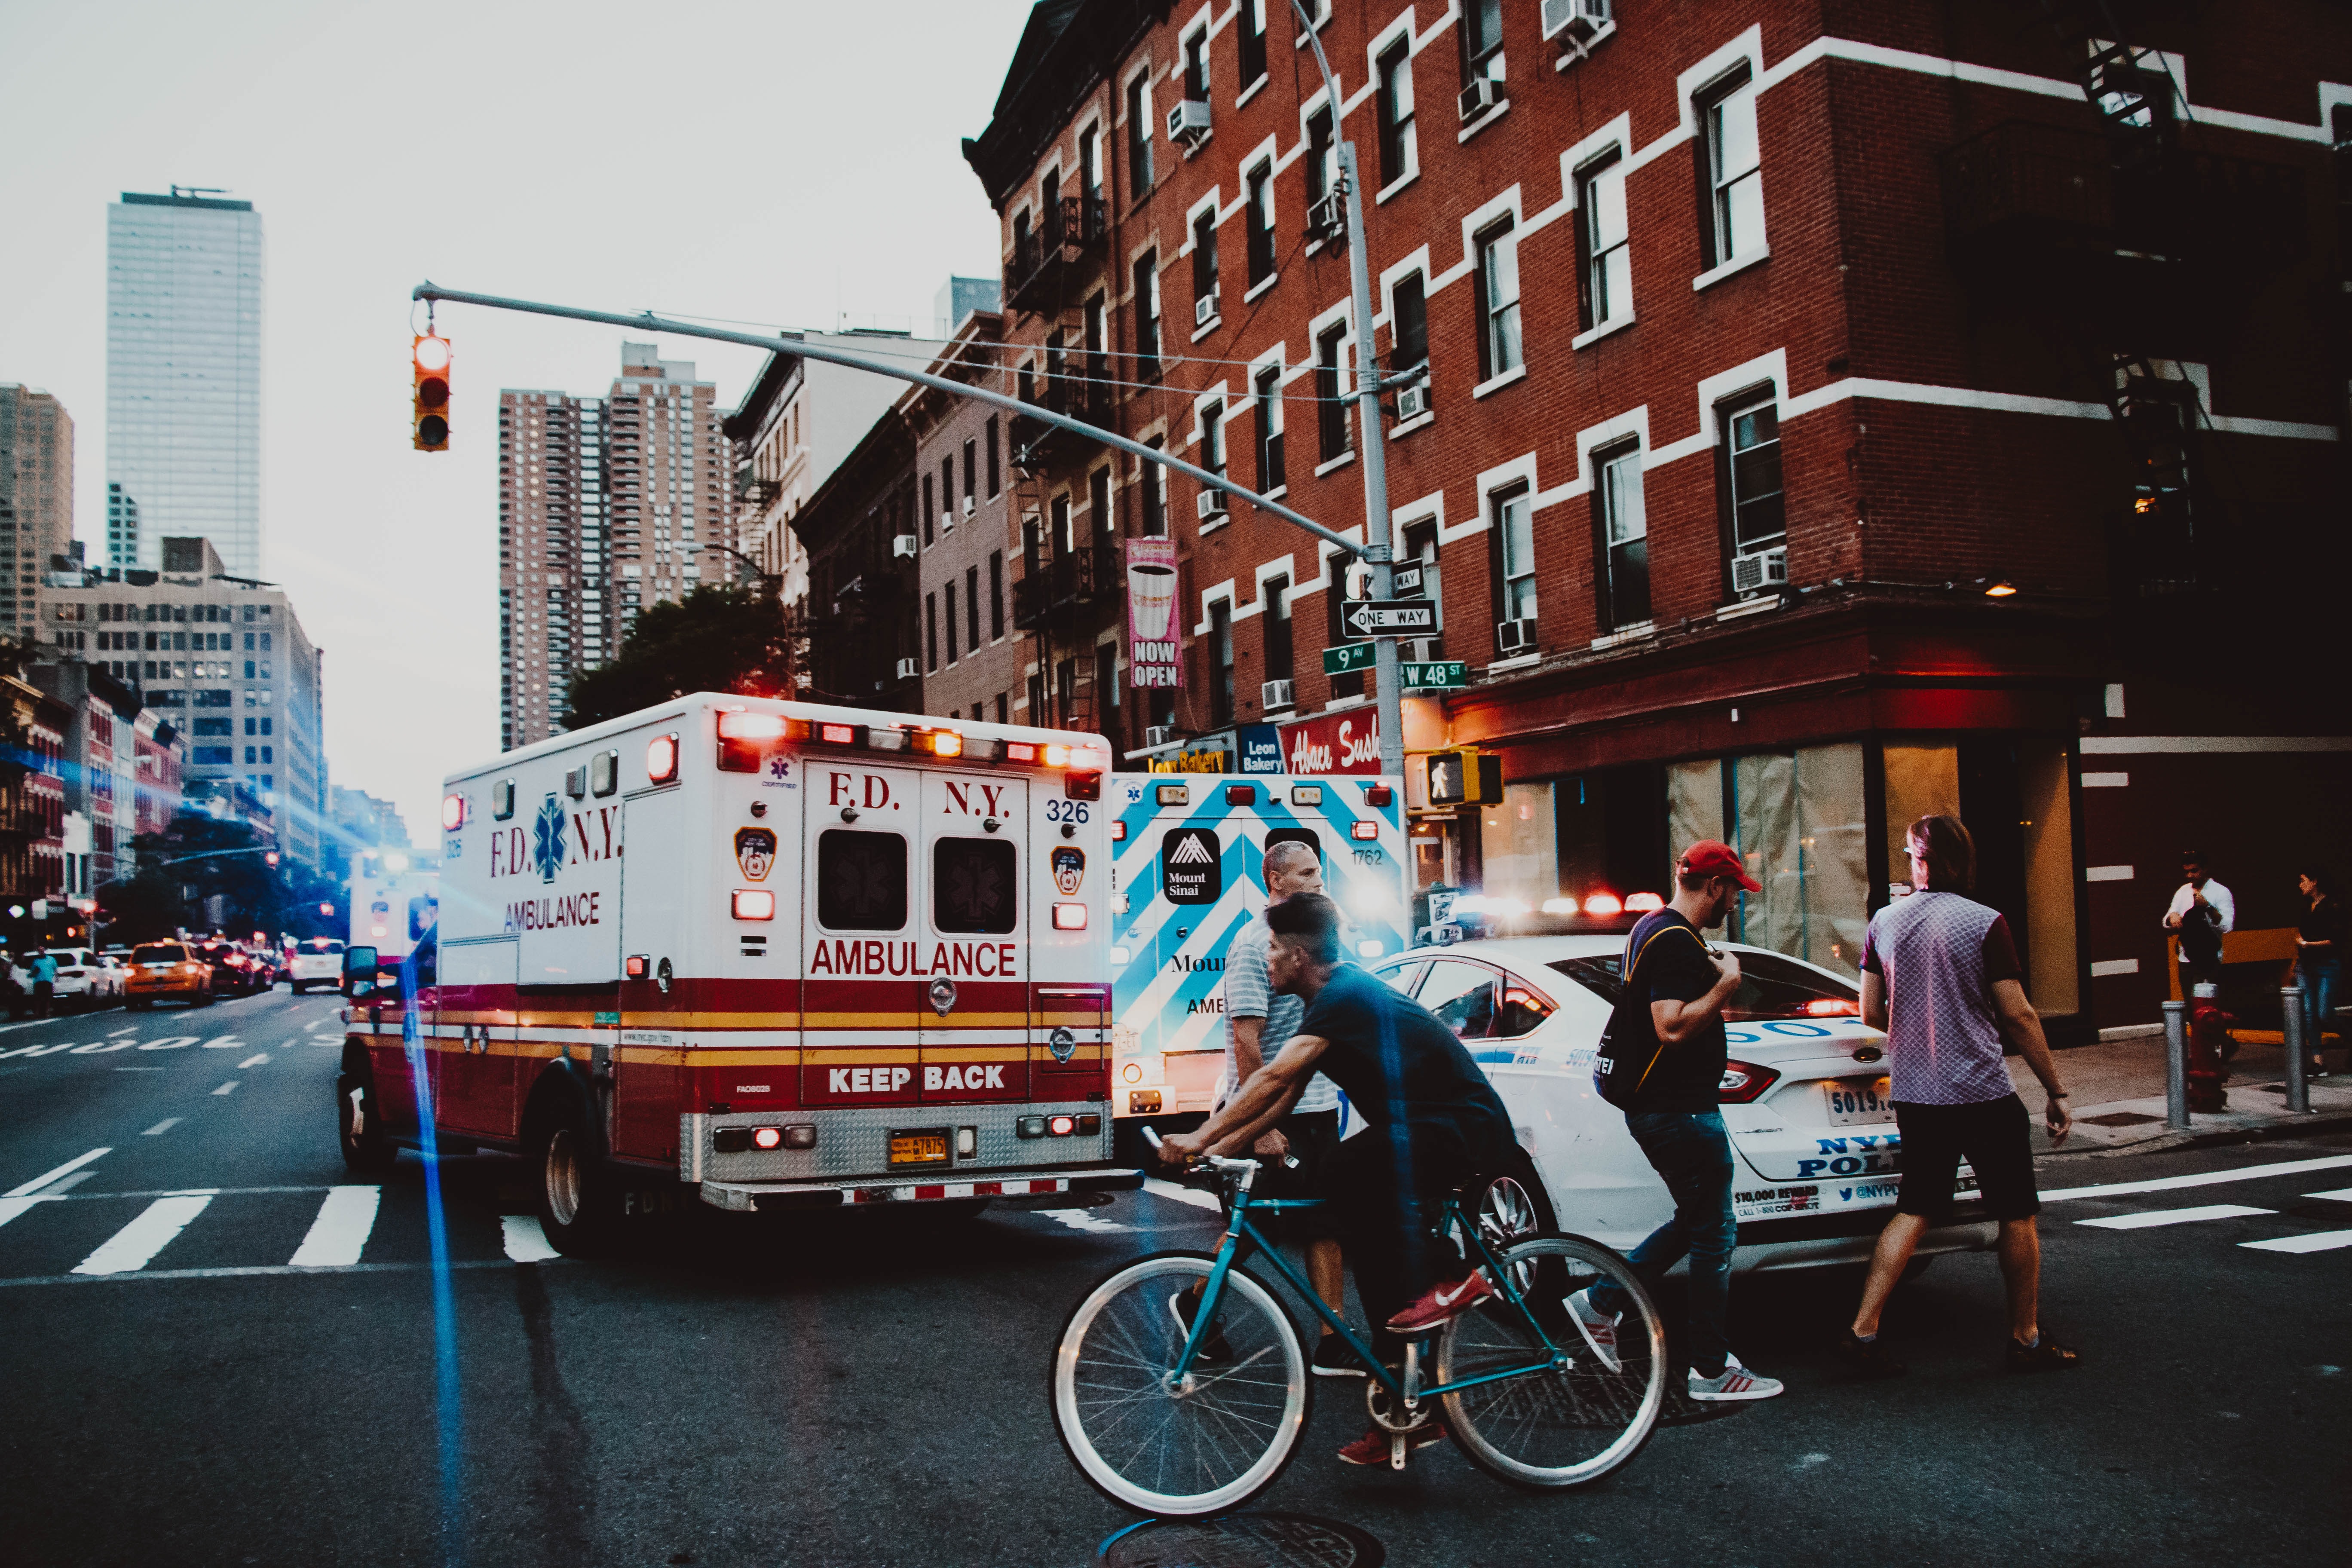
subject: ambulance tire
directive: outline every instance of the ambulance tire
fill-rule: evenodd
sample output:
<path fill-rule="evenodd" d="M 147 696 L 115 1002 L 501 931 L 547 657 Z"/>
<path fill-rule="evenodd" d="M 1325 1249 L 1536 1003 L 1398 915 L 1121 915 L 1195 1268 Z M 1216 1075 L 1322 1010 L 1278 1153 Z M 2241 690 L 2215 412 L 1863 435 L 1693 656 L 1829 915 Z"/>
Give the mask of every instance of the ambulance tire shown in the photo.
<path fill-rule="evenodd" d="M 584 1108 L 570 1094 L 555 1094 L 541 1106 L 526 1135 L 527 1163 L 533 1173 L 534 1209 L 549 1243 L 566 1256 L 593 1256 L 610 1246 L 619 1208 L 618 1185 L 604 1162 L 602 1147 Z"/>
<path fill-rule="evenodd" d="M 382 1175 L 394 1168 L 399 1152 L 387 1134 L 370 1079 L 346 1071 L 336 1079 L 338 1142 L 347 1169 L 357 1174 Z M 355 1135 L 352 1125 L 356 1114 L 361 1125 Z M 352 1099 L 355 1090 L 360 1098 L 355 1107 Z"/>

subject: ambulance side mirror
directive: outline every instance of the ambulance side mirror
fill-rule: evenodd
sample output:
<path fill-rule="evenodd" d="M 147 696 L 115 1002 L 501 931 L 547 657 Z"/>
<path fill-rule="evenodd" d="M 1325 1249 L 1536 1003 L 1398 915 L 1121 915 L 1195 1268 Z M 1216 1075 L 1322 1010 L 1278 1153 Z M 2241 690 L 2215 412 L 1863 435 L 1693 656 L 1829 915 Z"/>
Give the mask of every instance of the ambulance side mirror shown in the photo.
<path fill-rule="evenodd" d="M 366 994 L 374 988 L 380 963 L 379 950 L 372 946 L 347 947 L 342 956 L 343 992 L 347 996 L 354 998 Z"/>

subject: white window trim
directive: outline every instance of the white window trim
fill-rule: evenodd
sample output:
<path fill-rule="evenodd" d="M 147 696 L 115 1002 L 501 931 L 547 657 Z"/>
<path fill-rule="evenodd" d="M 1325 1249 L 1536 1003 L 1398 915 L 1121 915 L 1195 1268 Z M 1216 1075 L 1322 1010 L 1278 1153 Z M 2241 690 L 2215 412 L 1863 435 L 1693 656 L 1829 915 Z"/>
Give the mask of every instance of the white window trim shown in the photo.
<path fill-rule="evenodd" d="M 1194 637 L 1206 637 L 1210 629 L 1212 605 L 1221 600 L 1227 605 L 1230 623 L 1240 620 L 1236 600 L 1235 579 L 1229 577 L 1200 592 L 1201 620 L 1194 629 Z"/>
<path fill-rule="evenodd" d="M 1769 259 L 1771 256 L 1768 246 L 1760 246 L 1753 250 L 1736 257 L 1695 277 L 1692 280 L 1693 291 L 1701 291 L 1727 279 Z"/>
<path fill-rule="evenodd" d="M 1253 570 L 1255 602 L 1235 611 L 1236 621 L 1246 616 L 1258 616 L 1271 608 L 1265 584 L 1275 578 L 1294 579 L 1295 575 L 1292 555 L 1286 554 L 1258 564 Z"/>
<path fill-rule="evenodd" d="M 1314 470 L 1314 477 L 1320 479 L 1356 461 L 1355 450 L 1351 448 L 1336 457 L 1319 463 Z M 1392 437 L 1396 432 L 1392 430 L 1390 434 Z"/>
<path fill-rule="evenodd" d="M 1414 417 L 1393 426 L 1388 430 L 1388 439 L 1395 440 L 1419 430 L 1433 423 L 1435 416 L 1433 407 Z"/>
<path fill-rule="evenodd" d="M 1629 625 L 1613 633 L 1592 637 L 1590 647 L 1592 650 L 1599 651 L 1633 642 L 1653 638 L 1657 634 L 1654 620 L 1646 619 Z"/>
<path fill-rule="evenodd" d="M 1503 98 L 1476 119 L 1466 123 L 1457 134 L 1457 144 L 1465 143 L 1481 131 L 1501 118 L 1512 107 L 1509 98 Z"/>
<path fill-rule="evenodd" d="M 1541 661 L 1544 655 L 1539 651 L 1492 662 L 1483 667 L 1483 673 L 1491 676 L 1533 667 Z"/>
<path fill-rule="evenodd" d="M 1525 377 L 1528 373 L 1528 364 L 1524 357 L 1520 363 L 1494 376 L 1474 387 L 1472 395 L 1474 400 L 1482 399 Z"/>
<path fill-rule="evenodd" d="M 1220 186 L 1213 184 L 1185 210 L 1182 242 L 1175 254 L 1179 257 L 1189 257 L 1196 250 L 1195 237 L 1198 217 L 1204 212 L 1213 215 L 1213 228 L 1221 227 L 1227 214 L 1220 200 Z M 1223 281 L 1223 258 L 1220 254 L 1220 283 Z"/>
<path fill-rule="evenodd" d="M 1281 275 L 1278 271 L 1271 274 L 1258 283 L 1248 288 L 1243 297 L 1243 303 L 1246 305 L 1254 302 L 1278 283 Z"/>
<path fill-rule="evenodd" d="M 1637 317 L 1630 309 L 1625 315 L 1604 322 L 1572 337 L 1570 343 L 1571 350 L 1580 350 L 1633 324 Z"/>

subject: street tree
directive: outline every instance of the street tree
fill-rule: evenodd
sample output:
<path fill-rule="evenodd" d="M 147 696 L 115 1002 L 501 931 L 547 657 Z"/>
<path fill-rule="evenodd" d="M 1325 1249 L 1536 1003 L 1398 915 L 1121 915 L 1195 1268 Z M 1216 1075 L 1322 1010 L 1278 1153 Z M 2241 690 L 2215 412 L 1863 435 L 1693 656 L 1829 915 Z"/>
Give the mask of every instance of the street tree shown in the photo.
<path fill-rule="evenodd" d="M 569 689 L 570 727 L 583 728 L 701 689 L 767 697 L 791 696 L 792 638 L 789 613 L 773 596 L 756 586 L 707 586 L 689 591 L 681 600 L 649 605 L 640 614 L 615 658 L 600 668 L 573 676 Z"/>

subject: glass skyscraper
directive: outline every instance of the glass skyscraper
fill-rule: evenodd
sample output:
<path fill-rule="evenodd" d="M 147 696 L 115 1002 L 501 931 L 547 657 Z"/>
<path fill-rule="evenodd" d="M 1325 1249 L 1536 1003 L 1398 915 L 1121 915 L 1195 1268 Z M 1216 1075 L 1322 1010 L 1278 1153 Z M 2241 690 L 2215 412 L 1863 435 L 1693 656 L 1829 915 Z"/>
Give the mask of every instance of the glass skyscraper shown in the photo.
<path fill-rule="evenodd" d="M 109 210 L 108 306 L 107 547 L 112 565 L 159 568 L 163 537 L 209 538 L 229 574 L 257 578 L 264 563 L 261 500 L 261 355 L 262 222 L 250 204 L 174 190 L 168 195 L 126 193 Z"/>

